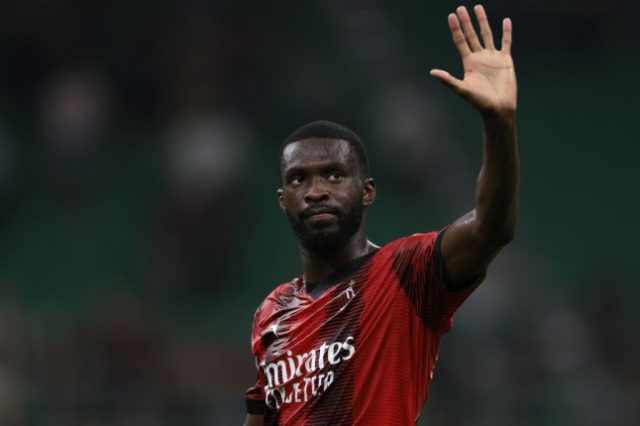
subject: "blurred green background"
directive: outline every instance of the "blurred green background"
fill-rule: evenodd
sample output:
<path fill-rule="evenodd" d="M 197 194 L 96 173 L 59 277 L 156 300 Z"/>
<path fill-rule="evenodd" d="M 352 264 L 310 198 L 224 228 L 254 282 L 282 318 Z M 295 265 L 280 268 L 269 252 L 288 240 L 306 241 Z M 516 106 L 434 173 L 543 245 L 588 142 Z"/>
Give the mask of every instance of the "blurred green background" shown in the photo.
<path fill-rule="evenodd" d="M 333 119 L 355 130 L 367 142 L 380 196 L 369 213 L 369 236 L 378 245 L 414 232 L 439 229 L 473 207 L 475 181 L 481 162 L 481 121 L 470 107 L 426 73 L 435 66 L 460 75 L 461 67 L 446 24 L 446 15 L 459 4 L 445 1 L 337 1 L 277 2 L 4 0 L 0 10 L 0 425 L 234 425 L 244 419 L 244 392 L 256 376 L 248 344 L 252 312 L 274 286 L 300 273 L 296 242 L 276 203 L 279 144 L 296 127 L 315 119 Z M 497 0 L 485 2 L 495 32 L 503 15 L 514 20 L 514 55 L 519 82 L 519 139 L 522 165 L 520 222 L 516 239 L 496 260 L 486 281 L 459 311 L 453 331 L 444 339 L 438 369 L 420 425 L 640 425 L 640 358 L 638 254 L 639 108 L 638 3 L 630 0 L 513 2 Z"/>

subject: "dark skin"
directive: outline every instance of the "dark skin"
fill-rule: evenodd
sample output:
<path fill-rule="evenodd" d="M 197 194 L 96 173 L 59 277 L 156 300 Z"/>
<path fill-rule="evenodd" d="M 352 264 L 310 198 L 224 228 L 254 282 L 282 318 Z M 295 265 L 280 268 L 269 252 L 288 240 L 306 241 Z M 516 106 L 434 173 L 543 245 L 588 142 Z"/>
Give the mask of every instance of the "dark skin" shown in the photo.
<path fill-rule="evenodd" d="M 508 17 L 501 22 L 503 36 L 500 50 L 495 47 L 492 34 L 483 6 L 476 6 L 474 10 L 478 21 L 481 37 L 477 36 L 466 8 L 460 7 L 448 17 L 449 28 L 463 63 L 464 79 L 457 79 L 444 70 L 434 69 L 429 73 L 461 96 L 477 109 L 483 119 L 484 153 L 483 164 L 477 182 L 475 208 L 452 223 L 443 234 L 441 252 L 447 275 L 447 285 L 452 289 L 459 289 L 476 282 L 486 274 L 487 267 L 502 247 L 513 239 L 517 218 L 517 198 L 519 170 L 515 126 L 517 87 L 513 63 L 510 53 L 512 25 Z M 278 203 L 285 213 L 295 215 L 312 205 L 325 204 L 347 209 L 359 201 L 366 208 L 374 201 L 376 193 L 374 181 L 363 174 L 354 153 L 346 141 L 326 139 L 295 141 L 283 151 L 282 166 L 283 187 L 278 192 Z M 322 281 L 355 259 L 376 250 L 376 246 L 367 240 L 365 219 L 346 243 L 337 250 L 311 250 L 301 245 L 300 250 L 304 277 L 307 281 L 316 283 Z M 306 225 L 310 231 L 327 235 L 337 230 L 337 219 L 319 209 L 318 217 L 307 219 Z M 247 415 L 245 426 L 264 425 L 264 415 Z"/>

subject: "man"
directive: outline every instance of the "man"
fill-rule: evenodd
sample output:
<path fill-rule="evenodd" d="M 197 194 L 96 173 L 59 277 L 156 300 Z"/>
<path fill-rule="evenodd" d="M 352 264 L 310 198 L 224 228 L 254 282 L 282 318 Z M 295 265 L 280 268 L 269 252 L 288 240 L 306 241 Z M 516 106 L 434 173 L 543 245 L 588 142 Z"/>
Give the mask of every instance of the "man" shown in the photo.
<path fill-rule="evenodd" d="M 252 345 L 258 371 L 258 383 L 247 391 L 248 414 L 244 425 L 352 425 L 414 425 L 424 403 L 436 360 L 441 336 L 450 329 L 452 314 L 482 280 L 493 257 L 513 238 L 516 222 L 518 175 L 518 163 L 515 130 L 516 78 L 510 53 L 512 25 L 508 18 L 503 20 L 501 49 L 496 49 L 484 9 L 475 7 L 482 43 L 476 35 L 468 12 L 463 6 L 448 16 L 448 24 L 465 68 L 462 81 L 437 68 L 430 73 L 458 93 L 480 112 L 484 125 L 484 161 L 477 183 L 475 208 L 439 232 L 409 235 L 379 248 L 367 240 L 364 210 L 375 200 L 376 186 L 368 174 L 368 161 L 361 140 L 348 129 L 331 122 L 313 122 L 297 130 L 284 143 L 281 159 L 282 186 L 277 199 L 299 239 L 303 275 L 277 287 L 255 312 Z"/>

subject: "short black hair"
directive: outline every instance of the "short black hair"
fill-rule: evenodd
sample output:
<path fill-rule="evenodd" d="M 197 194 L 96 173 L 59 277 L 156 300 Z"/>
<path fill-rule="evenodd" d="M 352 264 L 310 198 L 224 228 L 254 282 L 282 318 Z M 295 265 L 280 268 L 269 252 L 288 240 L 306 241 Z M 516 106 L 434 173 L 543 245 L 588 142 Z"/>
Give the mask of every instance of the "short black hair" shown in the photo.
<path fill-rule="evenodd" d="M 324 120 L 318 120 L 306 124 L 296 130 L 285 139 L 281 147 L 281 156 L 286 146 L 292 143 L 303 140 L 313 138 L 321 138 L 341 140 L 347 141 L 354 151 L 362 173 L 363 175 L 367 176 L 369 172 L 369 160 L 365 145 L 357 134 L 351 130 L 335 122 Z"/>

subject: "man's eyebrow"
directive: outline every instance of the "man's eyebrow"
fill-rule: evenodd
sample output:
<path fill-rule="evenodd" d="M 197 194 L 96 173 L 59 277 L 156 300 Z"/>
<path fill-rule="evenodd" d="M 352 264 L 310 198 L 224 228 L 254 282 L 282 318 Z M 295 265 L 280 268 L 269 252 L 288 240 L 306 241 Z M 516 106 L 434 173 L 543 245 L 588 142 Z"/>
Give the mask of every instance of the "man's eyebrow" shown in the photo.
<path fill-rule="evenodd" d="M 293 166 L 293 167 L 286 168 L 284 171 L 284 175 L 285 177 L 290 176 L 294 174 L 298 174 L 302 172 L 303 170 L 303 168 L 297 166 Z"/>
<path fill-rule="evenodd" d="M 284 175 L 287 176 L 298 173 L 306 173 L 309 169 L 313 169 L 317 168 L 322 171 L 334 170 L 347 171 L 351 168 L 346 164 L 339 162 L 328 162 L 330 163 L 320 164 L 316 166 L 311 165 L 309 166 L 302 166 L 296 165 L 288 167 L 284 170 Z"/>

